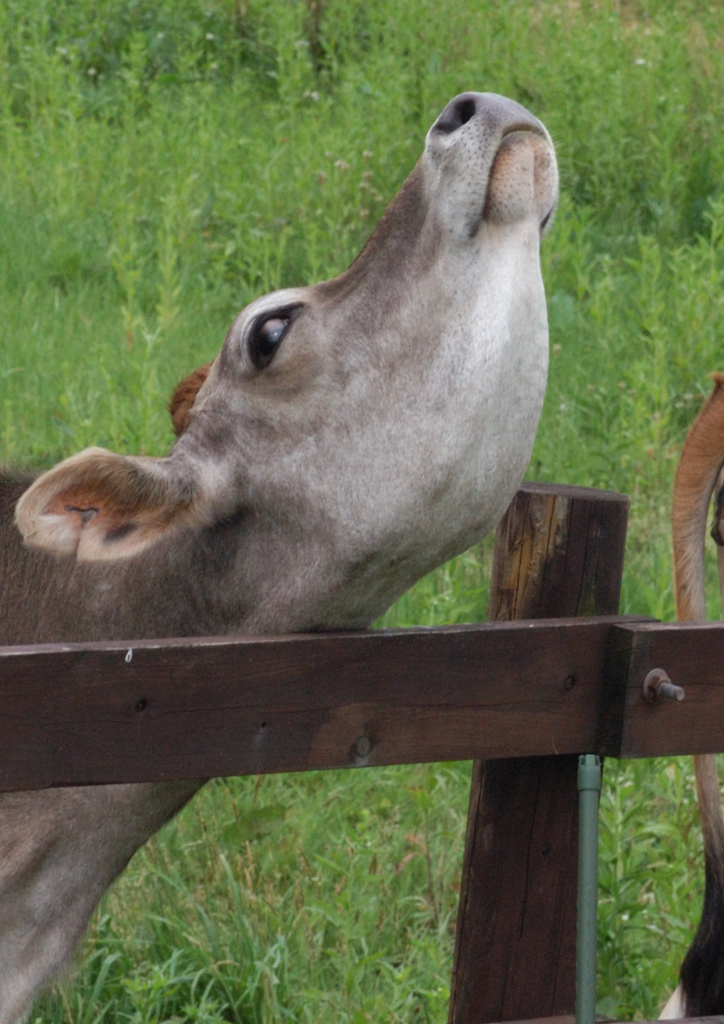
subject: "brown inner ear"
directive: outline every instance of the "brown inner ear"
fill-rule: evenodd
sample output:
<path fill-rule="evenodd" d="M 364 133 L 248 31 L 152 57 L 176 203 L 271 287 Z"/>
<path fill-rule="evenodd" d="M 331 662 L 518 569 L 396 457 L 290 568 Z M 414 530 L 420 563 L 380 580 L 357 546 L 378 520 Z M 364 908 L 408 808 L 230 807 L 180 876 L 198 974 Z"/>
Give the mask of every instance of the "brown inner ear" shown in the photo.
<path fill-rule="evenodd" d="M 203 520 L 203 516 L 195 517 L 196 488 L 193 475 L 176 472 L 168 460 L 123 456 L 98 448 L 90 448 L 66 460 L 37 479 L 21 497 L 16 506 L 15 521 L 26 543 L 30 546 L 65 555 L 75 555 L 79 561 L 99 561 L 135 555 L 154 542 L 170 528 Z"/>
<path fill-rule="evenodd" d="M 64 509 L 67 514 L 72 515 L 77 515 L 81 522 L 82 526 L 86 526 L 90 522 L 100 513 L 100 508 L 91 504 L 80 506 L 72 504 L 65 504 Z M 55 507 L 50 511 L 55 514 Z"/>
<path fill-rule="evenodd" d="M 177 437 L 181 436 L 187 428 L 191 409 L 198 393 L 208 376 L 213 362 L 198 368 L 188 377 L 177 385 L 169 403 L 168 409 L 172 419 L 174 431 Z"/>
<path fill-rule="evenodd" d="M 81 483 L 59 492 L 45 510 L 46 514 L 62 516 L 75 521 L 80 530 L 93 523 L 94 528 L 99 527 L 105 536 L 112 540 L 118 529 L 128 533 L 140 526 L 162 528 L 175 519 L 179 510 L 188 506 L 190 499 L 167 502 L 162 488 L 143 486 L 146 482 L 130 473 L 115 477 L 111 474 L 98 480 L 95 487 Z"/>
<path fill-rule="evenodd" d="M 53 515 L 63 516 L 77 521 L 77 526 L 81 529 L 99 517 L 103 520 L 105 529 L 113 529 L 123 523 L 122 510 L 113 507 L 113 502 L 108 496 L 72 488 L 58 494 L 53 502 L 46 508 L 45 513 Z"/>

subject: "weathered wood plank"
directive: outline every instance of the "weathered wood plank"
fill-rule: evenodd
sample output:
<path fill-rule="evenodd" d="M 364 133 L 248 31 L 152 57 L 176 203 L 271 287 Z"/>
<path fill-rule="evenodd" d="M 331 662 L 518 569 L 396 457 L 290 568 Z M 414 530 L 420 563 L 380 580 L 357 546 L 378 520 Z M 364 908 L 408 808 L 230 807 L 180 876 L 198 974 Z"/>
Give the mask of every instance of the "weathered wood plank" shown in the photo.
<path fill-rule="evenodd" d="M 489 619 L 498 621 L 567 617 L 602 614 L 597 608 L 618 609 L 621 581 L 617 578 L 609 554 L 624 549 L 629 501 L 626 496 L 613 492 L 573 486 L 530 483 L 523 485 L 499 527 L 494 558 Z"/>
<path fill-rule="evenodd" d="M 718 753 L 724 751 L 724 622 L 706 623 L 652 623 L 612 630 L 607 677 L 605 727 L 599 740 L 599 749 L 624 757 L 671 756 L 681 754 Z M 664 668 L 673 682 L 685 689 L 685 700 L 648 703 L 642 693 L 643 682 L 650 669 Z"/>
<path fill-rule="evenodd" d="M 578 752 L 594 743 L 602 687 L 601 670 L 610 619 L 555 621 L 264 638 L 155 641 L 30 648 L 0 648 L 0 789 L 42 788 L 46 786 L 181 778 L 419 762 L 443 759 Z"/>
<path fill-rule="evenodd" d="M 367 726 L 367 706 L 383 700 L 388 731 L 397 715 L 403 719 L 403 735 L 381 737 L 365 764 L 393 763 L 408 758 L 470 756 L 470 752 L 488 750 L 496 756 L 578 750 L 588 742 L 599 708 L 591 690 L 606 631 L 599 622 L 576 622 L 571 633 L 564 621 L 523 626 L 512 624 L 332 636 L 332 648 L 323 636 L 276 639 L 136 642 L 130 665 L 125 660 L 128 644 L 101 644 L 84 647 L 0 648 L 0 784 L 39 786 L 90 780 L 95 762 L 105 781 L 110 781 L 109 763 L 118 751 L 121 777 L 143 778 L 148 770 L 178 778 L 189 746 L 196 746 L 189 770 L 205 773 L 240 759 L 239 770 L 285 771 L 285 764 L 305 767 L 356 763 L 356 758 L 339 750 L 352 725 Z M 619 706 L 608 697 L 602 708 L 611 728 L 596 738 L 591 748 L 611 756 L 653 756 L 724 751 L 724 623 L 666 624 L 633 621 L 611 628 L 617 660 L 607 674 L 610 689 L 623 695 Z M 298 716 L 303 712 L 325 718 L 325 734 L 305 738 L 299 755 L 284 751 L 278 715 Z M 664 667 L 687 694 L 683 702 L 648 705 L 641 696 L 642 680 L 652 667 Z M 274 740 L 255 742 L 256 759 L 238 752 L 241 718 L 267 710 L 275 716 Z M 573 691 L 562 694 L 551 684 L 569 665 L 578 673 Z M 205 741 L 198 737 L 205 729 L 219 729 L 208 769 L 202 771 Z M 163 768 L 165 755 L 147 748 L 167 735 L 169 764 Z M 186 739 L 176 744 L 173 730 L 187 719 Z M 414 729 L 409 722 L 418 699 L 420 708 Z M 304 708 L 295 705 L 300 692 L 310 698 Z M 234 751 L 221 749 L 231 735 Z M 434 735 L 444 717 L 451 723 Z M 139 701 L 148 703 L 142 713 L 135 709 Z M 556 638 L 541 639 L 550 627 Z"/>
<path fill-rule="evenodd" d="M 450 1024 L 472 1024 L 570 1012 L 575 1007 L 575 943 L 578 805 L 576 757 L 530 758 L 476 762 L 473 773 L 450 1003 Z M 495 620 L 614 612 L 618 607 L 628 508 L 626 496 L 580 488 L 527 484 L 517 495 L 499 529 L 495 553 L 489 616 Z M 610 702 L 615 705 L 615 693 L 608 684 Z"/>
<path fill-rule="evenodd" d="M 600 620 L 466 627 L 272 639 L 136 642 L 131 663 L 125 662 L 128 644 L 101 644 L 75 648 L 0 648 L 0 786 L 15 788 L 77 783 L 269 771 L 461 757 L 487 752 L 496 757 L 580 751 L 584 746 L 612 756 L 653 756 L 724 751 L 724 624 L 629 623 L 612 627 L 617 663 L 607 669 L 608 690 L 624 695 L 618 702 L 609 695 L 601 705 L 600 668 L 607 627 Z M 652 667 L 663 667 L 686 692 L 685 701 L 651 705 L 642 700 L 642 680 Z M 354 752 L 358 737 L 370 733 L 373 745 L 367 758 Z M 610 729 L 592 738 L 600 711 Z M 559 687 L 569 674 L 576 679 L 571 692 Z M 266 720 L 269 736 L 254 732 Z"/>
<path fill-rule="evenodd" d="M 475 775 L 471 798 L 456 948 L 454 1021 L 481 1022 L 497 1019 L 505 1020 L 520 1007 L 545 1009 L 549 1006 L 568 1005 L 575 980 L 575 922 L 577 859 L 577 816 L 571 811 L 571 792 L 576 793 L 577 756 L 520 758 L 482 762 Z"/>

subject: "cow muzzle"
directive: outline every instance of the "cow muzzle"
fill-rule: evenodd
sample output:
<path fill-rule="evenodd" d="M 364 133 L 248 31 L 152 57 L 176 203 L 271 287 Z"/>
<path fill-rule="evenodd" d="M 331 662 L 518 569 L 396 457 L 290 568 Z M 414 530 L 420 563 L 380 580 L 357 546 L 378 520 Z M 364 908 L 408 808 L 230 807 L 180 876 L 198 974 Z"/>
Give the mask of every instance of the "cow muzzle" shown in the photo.
<path fill-rule="evenodd" d="M 513 224 L 520 221 L 534 219 L 542 232 L 550 225 L 558 194 L 558 173 L 553 143 L 544 125 L 525 108 L 513 100 L 491 93 L 464 93 L 448 103 L 428 133 L 426 147 L 428 171 L 444 217 L 451 229 L 463 237 L 474 238 L 483 224 Z"/>

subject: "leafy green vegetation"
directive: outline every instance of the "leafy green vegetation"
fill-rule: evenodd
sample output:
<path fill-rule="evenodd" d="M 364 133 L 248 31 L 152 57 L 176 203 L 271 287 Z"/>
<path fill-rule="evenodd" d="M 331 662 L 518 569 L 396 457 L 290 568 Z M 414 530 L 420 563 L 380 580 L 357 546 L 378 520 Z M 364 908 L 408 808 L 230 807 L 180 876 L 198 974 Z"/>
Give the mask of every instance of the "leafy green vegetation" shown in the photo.
<path fill-rule="evenodd" d="M 722 369 L 719 338 L 724 337 L 724 136 L 724 14 L 719 6 L 693 0 L 486 0 L 448 4 L 421 0 L 0 0 L 0 451 L 5 459 L 43 467 L 91 443 L 122 451 L 162 453 L 172 439 L 164 405 L 176 380 L 216 353 L 234 313 L 259 292 L 334 276 L 350 262 L 420 152 L 425 130 L 448 99 L 465 88 L 504 92 L 529 106 L 551 128 L 563 170 L 561 207 L 543 250 L 552 342 L 551 379 L 530 477 L 625 490 L 633 499 L 623 610 L 673 616 L 668 518 L 671 479 L 680 442 L 715 369 Z M 462 764 L 368 772 L 218 781 L 135 859 L 94 920 L 77 972 L 38 1004 L 32 1019 L 43 1024 L 215 1022 L 425 1022 L 445 1020 L 469 769 Z M 607 765 L 601 858 L 600 1007 L 611 1016 L 652 1016 L 670 988 L 699 910 L 702 863 L 690 765 L 673 760 Z M 484 617 L 490 541 L 420 583 L 384 617 L 387 624 L 443 623 Z"/>

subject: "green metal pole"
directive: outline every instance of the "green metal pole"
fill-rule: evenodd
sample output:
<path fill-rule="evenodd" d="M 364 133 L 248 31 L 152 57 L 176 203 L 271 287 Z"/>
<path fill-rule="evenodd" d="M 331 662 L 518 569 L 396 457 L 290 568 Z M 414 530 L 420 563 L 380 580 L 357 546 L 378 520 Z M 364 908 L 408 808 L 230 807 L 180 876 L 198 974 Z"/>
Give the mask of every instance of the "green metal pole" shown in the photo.
<path fill-rule="evenodd" d="M 595 1024 L 596 984 L 597 896 L 598 811 L 601 786 L 601 762 L 597 755 L 580 755 L 578 771 L 579 807 L 579 852 L 578 875 L 576 996 L 576 1024 Z"/>

